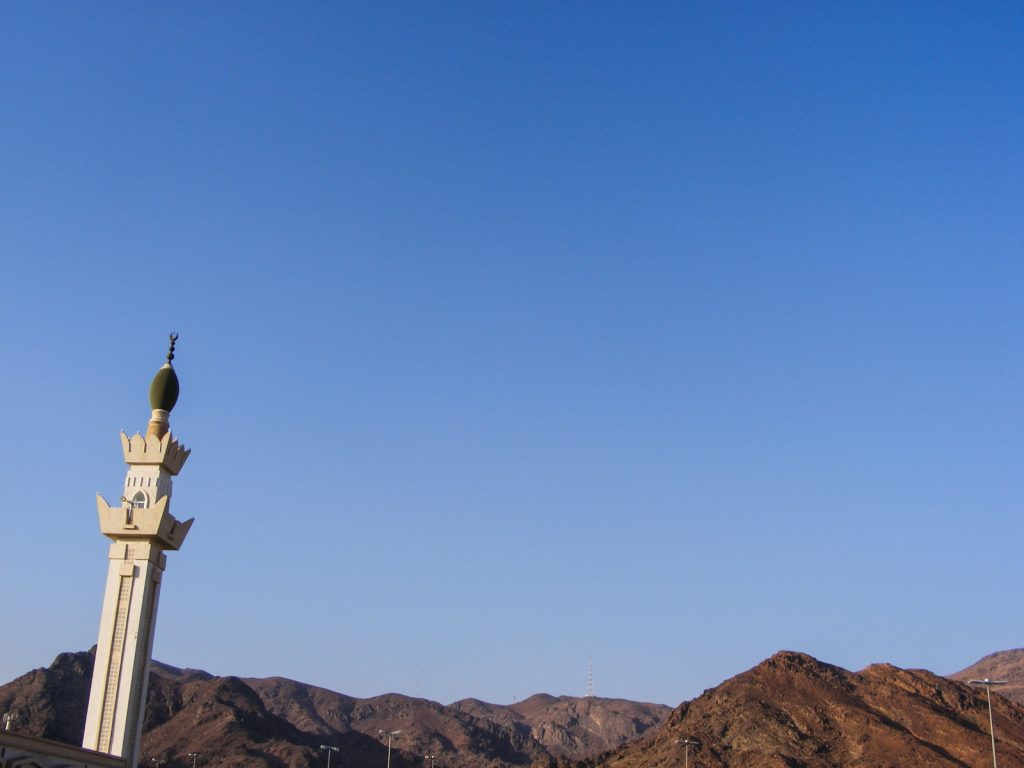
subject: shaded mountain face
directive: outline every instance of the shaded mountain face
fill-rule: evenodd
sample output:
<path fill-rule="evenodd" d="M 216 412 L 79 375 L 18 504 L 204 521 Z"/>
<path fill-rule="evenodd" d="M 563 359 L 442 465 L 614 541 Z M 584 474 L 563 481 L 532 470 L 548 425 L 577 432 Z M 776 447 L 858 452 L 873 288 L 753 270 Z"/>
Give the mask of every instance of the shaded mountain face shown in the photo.
<path fill-rule="evenodd" d="M 922 670 L 904 670 L 886 664 L 872 665 L 856 674 L 796 652 L 780 652 L 752 669 L 733 678 L 676 709 L 665 724 L 599 761 L 608 768 L 676 768 L 685 762 L 684 746 L 676 742 L 691 737 L 702 744 L 689 752 L 689 765 L 704 768 L 825 768 L 909 766 L 963 768 L 991 763 L 987 708 L 984 693 Z M 1000 768 L 1024 768 L 1024 710 L 1010 702 L 992 699 Z"/>
<path fill-rule="evenodd" d="M 559 758 L 577 760 L 589 758 L 625 743 L 663 721 L 671 711 L 669 707 L 614 699 L 536 696 L 514 705 L 503 706 L 467 699 L 445 706 L 430 701 L 392 694 L 365 699 L 357 699 L 281 678 L 244 680 L 259 696 L 269 711 L 309 732 L 324 735 L 353 731 L 377 739 L 380 731 L 402 730 L 393 745 L 405 755 L 433 755 L 445 765 L 470 766 L 546 763 Z M 412 764 L 421 765 L 423 761 L 412 758 Z"/>
<path fill-rule="evenodd" d="M 198 765 L 228 768 L 324 766 L 327 754 L 321 745 L 339 747 L 331 756 L 334 768 L 386 766 L 387 749 L 378 732 L 402 731 L 393 743 L 392 768 L 425 768 L 424 755 L 434 755 L 437 768 L 493 768 L 506 765 L 543 765 L 586 759 L 620 745 L 664 721 L 671 711 L 670 707 L 610 699 L 537 696 L 507 708 L 470 699 L 447 705 L 395 694 L 359 699 L 282 678 L 256 679 L 217 677 L 198 670 L 181 669 L 153 662 L 142 747 L 143 765 L 153 758 L 168 761 L 169 768 L 192 765 L 188 753 L 199 753 Z M 0 688 L 0 711 L 15 713 L 15 731 L 80 745 L 93 665 L 92 652 L 59 655 L 49 668 L 34 670 Z"/>
<path fill-rule="evenodd" d="M 48 668 L 35 669 L 0 688 L 0 713 L 11 713 L 15 718 L 11 724 L 11 730 L 75 745 L 81 745 L 94 661 L 94 652 L 61 653 Z"/>
<path fill-rule="evenodd" d="M 993 694 L 997 693 L 1019 704 L 1024 704 L 1024 649 L 1012 649 L 991 654 L 959 672 L 949 675 L 951 679 L 965 682 L 972 679 L 1006 680 L 1008 685 L 993 687 Z"/>

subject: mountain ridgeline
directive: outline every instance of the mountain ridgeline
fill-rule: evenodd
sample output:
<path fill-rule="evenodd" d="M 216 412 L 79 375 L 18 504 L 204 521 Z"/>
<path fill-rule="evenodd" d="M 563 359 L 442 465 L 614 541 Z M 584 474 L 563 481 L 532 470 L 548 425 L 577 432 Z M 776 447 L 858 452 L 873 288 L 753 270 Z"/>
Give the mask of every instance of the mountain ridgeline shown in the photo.
<path fill-rule="evenodd" d="M 200 765 L 215 768 L 324 768 L 327 754 L 320 746 L 333 745 L 331 768 L 385 768 L 388 752 L 378 733 L 401 730 L 391 756 L 392 768 L 428 768 L 427 755 L 433 755 L 436 768 L 496 768 L 500 766 L 532 766 L 536 768 L 678 768 L 686 763 L 703 768 L 870 768 L 905 766 L 928 768 L 967 768 L 992 762 L 985 691 L 961 681 L 978 676 L 1010 680 L 992 700 L 999 763 L 1002 768 L 1024 768 L 1024 707 L 1014 701 L 1024 680 L 1024 650 L 995 653 L 949 678 L 879 663 L 854 673 L 800 653 L 783 651 L 676 708 L 611 699 L 535 696 L 508 707 L 468 699 L 446 706 L 393 693 L 361 700 L 283 678 L 249 679 L 216 676 L 153 663 L 141 765 L 166 759 L 168 768 L 189 768 L 188 753 L 198 753 Z M 75 744 L 81 737 L 92 665 L 90 653 L 61 654 L 49 668 L 35 670 L 0 687 L 0 711 L 14 714 L 13 730 Z"/>
<path fill-rule="evenodd" d="M 425 755 L 434 755 L 436 768 L 462 768 L 570 764 L 590 759 L 633 740 L 668 717 L 671 707 L 616 699 L 536 695 L 508 707 L 467 699 L 445 706 L 431 701 L 395 694 L 359 699 L 283 678 L 253 679 L 214 676 L 198 670 L 180 669 L 154 662 L 151 674 L 142 751 L 143 765 L 154 759 L 167 761 L 168 768 L 190 768 L 189 752 L 200 754 L 199 763 L 206 768 L 324 766 L 327 758 L 320 745 L 336 746 L 331 768 L 385 767 L 388 751 L 378 732 L 402 730 L 392 745 L 391 768 L 425 768 Z M 81 741 L 93 662 L 91 652 L 60 654 L 48 668 L 35 669 L 0 688 L 0 712 L 12 712 L 14 731 L 76 744 Z"/>
<path fill-rule="evenodd" d="M 950 676 L 953 680 L 966 681 L 973 679 L 985 679 L 1005 681 L 1005 685 L 994 688 L 1000 695 L 1024 706 L 1024 648 L 996 652 L 984 657 L 974 664 Z"/>
<path fill-rule="evenodd" d="M 984 691 L 922 670 L 904 670 L 888 664 L 876 664 L 854 673 L 799 653 L 780 652 L 748 671 L 734 677 L 677 708 L 664 724 L 603 759 L 602 768 L 677 768 L 689 758 L 689 765 L 712 768 L 887 768 L 891 766 L 930 768 L 965 768 L 992 764 L 987 705 Z M 992 696 L 1000 768 L 1024 768 L 1024 708 L 1000 696 Z M 684 756 L 686 738 L 701 743 Z"/>

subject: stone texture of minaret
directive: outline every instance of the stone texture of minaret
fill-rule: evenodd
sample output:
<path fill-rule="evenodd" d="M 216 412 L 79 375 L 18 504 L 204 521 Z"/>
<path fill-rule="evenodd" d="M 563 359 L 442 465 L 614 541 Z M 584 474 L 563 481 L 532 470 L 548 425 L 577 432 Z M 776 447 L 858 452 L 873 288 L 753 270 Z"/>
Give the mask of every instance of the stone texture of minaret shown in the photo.
<path fill-rule="evenodd" d="M 112 541 L 93 677 L 82 747 L 124 758 L 128 768 L 135 768 L 138 760 L 160 586 L 166 563 L 166 550 L 179 550 L 194 520 L 179 522 L 169 512 L 173 479 L 180 471 L 190 452 L 175 440 L 169 429 L 169 414 L 178 399 L 179 383 L 172 364 L 177 335 L 172 333 L 167 362 L 159 369 L 150 386 L 151 417 L 145 436 L 120 434 L 127 471 L 121 503 L 112 507 L 97 493 L 100 531 Z"/>

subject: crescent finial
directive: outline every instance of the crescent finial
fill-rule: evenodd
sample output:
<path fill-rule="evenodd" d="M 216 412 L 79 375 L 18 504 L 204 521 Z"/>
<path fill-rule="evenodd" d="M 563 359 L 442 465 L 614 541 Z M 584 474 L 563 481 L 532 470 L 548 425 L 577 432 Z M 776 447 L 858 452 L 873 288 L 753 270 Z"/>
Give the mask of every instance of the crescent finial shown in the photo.
<path fill-rule="evenodd" d="M 166 358 L 169 364 L 174 358 L 174 353 L 176 341 L 178 340 L 178 334 L 173 332 L 169 335 L 170 342 L 169 350 Z"/>

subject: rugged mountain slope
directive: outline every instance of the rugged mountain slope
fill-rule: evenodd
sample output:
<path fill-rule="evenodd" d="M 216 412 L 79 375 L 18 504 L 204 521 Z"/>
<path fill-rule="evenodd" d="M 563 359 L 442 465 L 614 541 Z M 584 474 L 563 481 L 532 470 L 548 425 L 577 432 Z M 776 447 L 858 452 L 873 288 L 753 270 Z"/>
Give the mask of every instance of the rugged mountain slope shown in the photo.
<path fill-rule="evenodd" d="M 508 708 L 520 715 L 529 726 L 532 737 L 541 743 L 552 756 L 570 758 L 600 754 L 635 739 L 663 719 L 652 712 L 640 710 L 633 701 L 597 698 L 553 697 L 543 694 L 537 694 Z"/>
<path fill-rule="evenodd" d="M 993 688 L 993 693 L 997 693 L 1019 704 L 1024 704 L 1024 648 L 997 652 L 986 656 L 971 666 L 949 676 L 952 680 L 965 681 L 972 679 L 1006 680 L 1009 684 Z"/>
<path fill-rule="evenodd" d="M 683 759 L 678 739 L 695 738 L 703 744 L 691 757 L 690 764 L 708 767 L 779 768 L 827 768 L 905 766 L 962 768 L 983 765 L 991 759 L 985 696 L 967 686 L 920 670 L 904 670 L 888 665 L 873 665 L 856 674 L 801 654 L 782 651 L 752 669 L 733 678 L 676 709 L 665 724 L 602 760 L 607 768 L 679 766 Z M 1001 768 L 1024 768 L 1024 710 L 1002 699 L 993 702 Z"/>
<path fill-rule="evenodd" d="M 61 653 L 48 668 L 35 669 L 0 688 L 0 713 L 11 713 L 15 718 L 11 730 L 77 745 L 81 745 L 94 658 L 91 652 Z"/>
<path fill-rule="evenodd" d="M 392 768 L 421 768 L 424 755 L 433 754 L 444 768 L 495 768 L 501 765 L 551 764 L 558 758 L 577 760 L 591 757 L 662 722 L 671 710 L 666 706 L 596 698 L 580 699 L 539 695 L 511 708 L 467 699 L 448 706 L 396 694 L 359 699 L 282 678 L 259 679 L 219 678 L 198 670 L 180 669 L 153 662 L 142 756 L 168 760 L 172 766 L 188 765 L 187 753 L 200 753 L 204 766 L 231 768 L 322 766 L 326 757 L 319 747 L 325 743 L 340 748 L 332 766 L 384 766 L 387 751 L 377 732 L 402 730 L 392 753 Z M 16 713 L 15 730 L 77 744 L 81 741 L 93 660 L 91 652 L 60 655 L 48 669 L 35 670 L 0 688 L 0 711 Z"/>
<path fill-rule="evenodd" d="M 426 700 L 391 694 L 365 699 L 356 699 L 280 678 L 263 680 L 246 680 L 270 712 L 291 722 L 302 723 L 307 731 L 330 743 L 336 734 L 355 734 L 370 740 L 379 751 L 385 749 L 377 739 L 379 731 L 402 731 L 393 744 L 393 759 L 420 767 L 423 755 L 433 754 L 447 766 L 453 765 L 465 768 L 509 764 L 528 764 L 548 757 L 539 743 L 530 738 L 529 730 L 512 727 L 500 717 L 493 718 L 479 717 Z"/>

